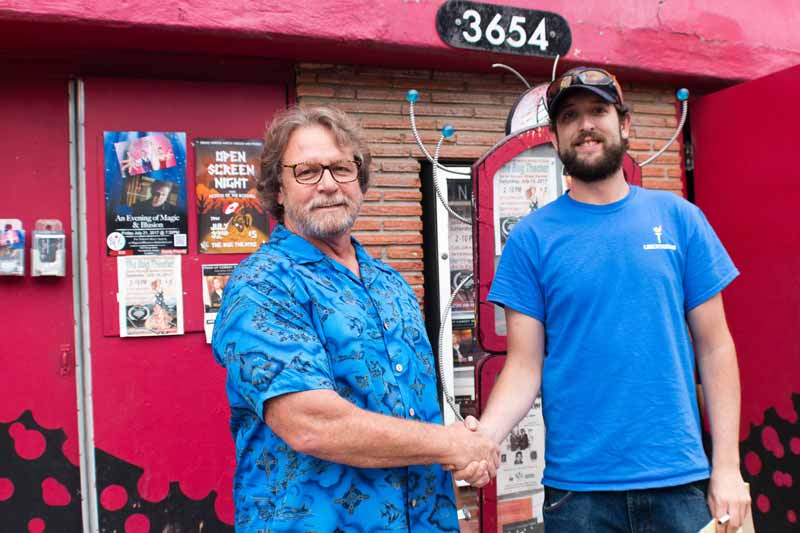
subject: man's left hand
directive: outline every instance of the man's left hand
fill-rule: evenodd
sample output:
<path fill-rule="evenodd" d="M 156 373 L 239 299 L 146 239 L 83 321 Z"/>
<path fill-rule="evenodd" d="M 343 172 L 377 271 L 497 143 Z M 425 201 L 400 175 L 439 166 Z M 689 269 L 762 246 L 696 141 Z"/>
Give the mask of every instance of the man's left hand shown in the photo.
<path fill-rule="evenodd" d="M 453 471 L 453 477 L 457 480 L 461 480 L 465 481 L 470 485 L 476 488 L 481 488 L 488 484 L 496 475 L 496 471 L 499 466 L 499 451 L 497 451 L 491 463 L 485 460 L 477 461 L 472 462 L 464 468 L 459 470 L 452 465 L 445 465 L 444 470 Z M 463 423 L 466 428 L 473 432 L 478 432 L 480 429 L 480 423 L 477 419 L 470 415 L 465 418 Z"/>
<path fill-rule="evenodd" d="M 717 533 L 735 533 L 743 524 L 750 511 L 751 500 L 748 488 L 744 481 L 738 468 L 723 468 L 719 467 L 712 470 L 708 491 L 708 503 L 711 514 L 717 521 Z M 725 515 L 729 516 L 729 520 L 723 524 L 719 523 L 719 519 Z"/>

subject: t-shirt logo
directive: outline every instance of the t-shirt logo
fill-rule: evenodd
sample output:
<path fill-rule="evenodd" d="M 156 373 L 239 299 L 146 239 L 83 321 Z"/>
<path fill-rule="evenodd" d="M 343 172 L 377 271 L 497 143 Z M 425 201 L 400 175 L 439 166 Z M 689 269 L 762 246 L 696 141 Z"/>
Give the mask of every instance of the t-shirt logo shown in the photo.
<path fill-rule="evenodd" d="M 654 234 L 655 234 L 659 244 L 661 244 L 662 228 L 660 225 L 659 226 L 655 226 L 653 229 Z"/>
<path fill-rule="evenodd" d="M 673 251 L 677 250 L 677 246 L 673 244 L 663 244 L 662 241 L 663 229 L 661 225 L 654 226 L 652 229 L 658 242 L 657 244 L 644 244 L 643 247 L 646 250 L 669 250 Z"/>

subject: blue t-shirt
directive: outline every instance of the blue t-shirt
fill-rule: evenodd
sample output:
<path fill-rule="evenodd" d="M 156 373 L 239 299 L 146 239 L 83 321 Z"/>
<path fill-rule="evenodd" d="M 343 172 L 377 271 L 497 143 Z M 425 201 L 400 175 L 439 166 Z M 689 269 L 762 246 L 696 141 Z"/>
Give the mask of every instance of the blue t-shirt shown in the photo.
<path fill-rule="evenodd" d="M 686 313 L 722 290 L 739 274 L 701 210 L 672 193 L 647 190 L 632 186 L 626 198 L 606 206 L 580 203 L 565 195 L 522 220 L 512 231 L 502 253 L 488 299 L 543 322 L 546 335 L 542 390 L 546 435 L 544 484 L 566 490 L 622 490 L 672 486 L 709 477 L 709 465 L 703 449 L 694 378 L 694 356 L 686 322 Z"/>
<path fill-rule="evenodd" d="M 319 389 L 331 389 L 362 409 L 397 417 L 441 424 L 433 356 L 415 295 L 400 275 L 389 266 L 373 258 L 353 239 L 362 279 L 280 224 L 273 231 L 269 242 L 240 264 L 225 287 L 222 306 L 216 321 L 212 345 L 216 360 L 227 368 L 227 392 L 231 409 L 231 428 L 236 447 L 237 464 L 234 481 L 235 521 L 237 532 L 260 533 L 415 531 L 459 531 L 450 475 L 437 464 L 383 469 L 356 468 L 327 461 L 294 451 L 263 422 L 264 401 L 282 394 Z"/>

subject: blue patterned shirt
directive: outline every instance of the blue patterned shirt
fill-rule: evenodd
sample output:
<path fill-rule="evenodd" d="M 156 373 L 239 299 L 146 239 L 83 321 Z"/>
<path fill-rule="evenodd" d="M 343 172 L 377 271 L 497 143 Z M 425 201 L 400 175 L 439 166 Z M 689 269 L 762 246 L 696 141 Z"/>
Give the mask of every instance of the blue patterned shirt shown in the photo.
<path fill-rule="evenodd" d="M 437 464 L 383 469 L 357 468 L 320 459 L 294 451 L 264 423 L 264 401 L 283 394 L 313 390 L 333 390 L 360 408 L 396 417 L 441 424 L 433 356 L 414 292 L 394 269 L 372 257 L 353 239 L 362 279 L 302 238 L 278 224 L 265 245 L 238 266 L 225 288 L 222 306 L 214 328 L 213 349 L 216 360 L 227 368 L 227 392 L 231 409 L 231 429 L 236 447 L 237 464 L 234 482 L 236 532 L 263 533 L 415 531 L 459 531 L 450 475 Z"/>

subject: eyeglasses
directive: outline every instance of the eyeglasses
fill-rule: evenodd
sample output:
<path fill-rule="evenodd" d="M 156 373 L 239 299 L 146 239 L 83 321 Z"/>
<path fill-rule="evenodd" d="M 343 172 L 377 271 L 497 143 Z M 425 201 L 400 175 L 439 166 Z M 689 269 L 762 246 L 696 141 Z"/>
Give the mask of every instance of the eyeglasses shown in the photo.
<path fill-rule="evenodd" d="M 576 72 L 569 71 L 559 78 L 553 81 L 548 87 L 546 94 L 549 107 L 558 94 L 569 87 L 575 85 L 602 87 L 611 86 L 605 92 L 614 96 L 618 103 L 622 103 L 622 91 L 615 77 L 603 69 L 590 68 Z"/>
<path fill-rule="evenodd" d="M 326 168 L 337 183 L 348 183 L 356 180 L 361 164 L 359 160 L 344 160 L 333 162 L 327 165 L 324 165 L 320 163 L 304 162 L 288 165 L 284 164 L 283 167 L 292 169 L 295 180 L 301 184 L 316 184 L 321 180 Z"/>

